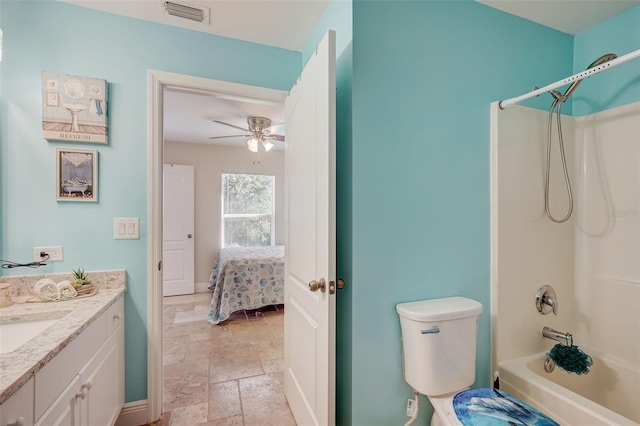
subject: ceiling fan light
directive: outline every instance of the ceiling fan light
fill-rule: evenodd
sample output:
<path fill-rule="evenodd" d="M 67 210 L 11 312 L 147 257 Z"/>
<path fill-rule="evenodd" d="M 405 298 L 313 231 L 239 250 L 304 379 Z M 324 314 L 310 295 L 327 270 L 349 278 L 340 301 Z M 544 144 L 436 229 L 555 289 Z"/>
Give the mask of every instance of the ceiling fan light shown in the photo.
<path fill-rule="evenodd" d="M 271 150 L 273 147 L 275 145 L 267 140 L 263 140 L 262 143 L 265 150 L 267 152 Z"/>
<path fill-rule="evenodd" d="M 254 138 L 252 138 L 247 141 L 247 143 L 248 149 L 252 152 L 256 153 L 257 151 L 258 153 L 258 140 Z"/>

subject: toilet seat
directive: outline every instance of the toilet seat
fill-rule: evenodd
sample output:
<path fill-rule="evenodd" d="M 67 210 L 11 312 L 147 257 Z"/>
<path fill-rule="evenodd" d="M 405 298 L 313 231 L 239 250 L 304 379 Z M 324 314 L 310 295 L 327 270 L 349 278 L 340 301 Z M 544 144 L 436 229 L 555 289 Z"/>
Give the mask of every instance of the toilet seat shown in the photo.
<path fill-rule="evenodd" d="M 558 424 L 543 413 L 504 391 L 490 388 L 476 388 L 437 397 L 428 397 L 444 425 L 459 425 L 468 426 L 472 425 L 493 426 L 500 426 L 509 425 L 509 421 L 516 424 L 529 424 L 539 426 L 558 426 Z M 431 424 L 433 425 L 439 424 L 437 420 Z"/>

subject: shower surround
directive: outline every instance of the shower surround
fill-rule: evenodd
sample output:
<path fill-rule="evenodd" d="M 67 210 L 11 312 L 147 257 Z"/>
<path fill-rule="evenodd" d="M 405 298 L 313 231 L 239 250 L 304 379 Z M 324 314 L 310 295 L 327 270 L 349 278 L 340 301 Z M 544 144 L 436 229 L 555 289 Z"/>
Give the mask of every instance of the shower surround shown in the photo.
<path fill-rule="evenodd" d="M 599 359 L 610 360 L 625 366 L 636 373 L 617 379 L 630 381 L 640 393 L 640 262 L 640 101 L 583 117 L 563 116 L 563 134 L 575 204 L 572 217 L 564 224 L 551 223 L 544 211 L 544 181 L 548 112 L 517 106 L 502 110 L 492 104 L 492 162 L 491 175 L 492 197 L 492 362 L 494 371 L 505 361 L 547 351 L 556 343 L 541 336 L 543 326 L 574 334 L 574 343 Z M 563 217 L 568 208 L 567 197 L 558 148 L 557 133 L 554 128 L 552 148 L 550 209 L 555 215 Z M 545 283 L 556 289 L 559 308 L 558 316 L 539 314 L 535 307 L 535 291 Z M 640 407 L 630 402 L 631 411 L 623 415 L 640 423 Z M 635 398 L 638 393 L 624 392 L 619 398 Z M 615 390 L 621 386 L 607 382 L 602 388 Z"/>

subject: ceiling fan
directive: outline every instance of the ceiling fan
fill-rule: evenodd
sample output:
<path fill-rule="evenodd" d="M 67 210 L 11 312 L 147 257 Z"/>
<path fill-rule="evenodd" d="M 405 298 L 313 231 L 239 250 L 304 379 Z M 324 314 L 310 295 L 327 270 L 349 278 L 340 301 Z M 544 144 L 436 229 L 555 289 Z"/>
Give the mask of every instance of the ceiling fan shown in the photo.
<path fill-rule="evenodd" d="M 214 122 L 241 130 L 245 132 L 244 134 L 211 137 L 208 139 L 219 139 L 233 137 L 250 137 L 247 141 L 248 149 L 253 152 L 258 152 L 258 147 L 260 142 L 267 152 L 273 148 L 274 144 L 269 140 L 275 140 L 284 142 L 286 136 L 271 133 L 271 128 L 276 126 L 271 126 L 271 120 L 264 117 L 247 116 L 248 129 L 246 129 L 232 124 L 217 120 L 211 120 Z"/>

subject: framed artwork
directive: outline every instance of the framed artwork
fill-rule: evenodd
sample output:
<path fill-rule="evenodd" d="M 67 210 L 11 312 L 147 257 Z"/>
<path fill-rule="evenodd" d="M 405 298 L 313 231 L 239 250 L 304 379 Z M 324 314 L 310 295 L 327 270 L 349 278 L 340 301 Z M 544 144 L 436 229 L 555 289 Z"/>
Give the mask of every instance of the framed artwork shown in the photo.
<path fill-rule="evenodd" d="M 43 72 L 42 77 L 43 116 L 42 120 L 43 138 L 50 140 L 104 144 L 108 143 L 107 104 L 107 80 L 55 73 Z"/>
<path fill-rule="evenodd" d="M 84 201 L 97 202 L 98 180 L 98 164 L 97 160 L 98 152 L 95 150 L 85 150 L 62 148 L 56 148 L 56 199 L 59 201 Z"/>

